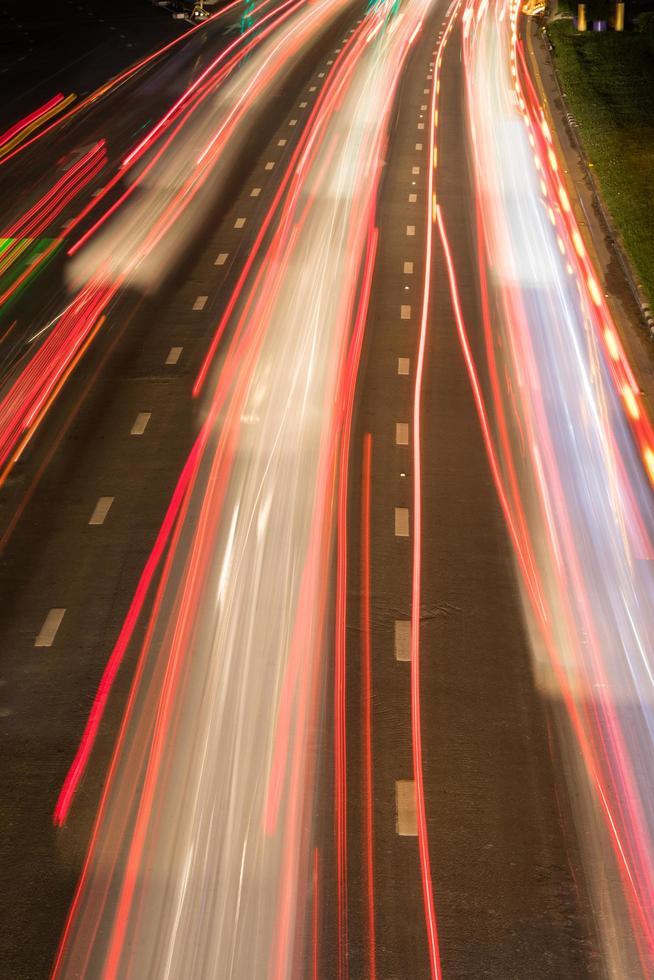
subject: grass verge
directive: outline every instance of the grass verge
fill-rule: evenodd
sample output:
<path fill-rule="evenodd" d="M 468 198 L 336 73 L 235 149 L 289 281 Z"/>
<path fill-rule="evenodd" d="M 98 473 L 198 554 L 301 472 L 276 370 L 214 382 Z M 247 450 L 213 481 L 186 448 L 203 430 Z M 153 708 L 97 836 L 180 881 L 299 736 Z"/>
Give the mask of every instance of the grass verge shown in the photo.
<path fill-rule="evenodd" d="M 654 303 L 654 58 L 649 37 L 638 33 L 577 33 L 570 20 L 556 20 L 547 27 L 566 100 L 577 122 L 579 134 L 589 160 L 593 166 L 603 196 L 650 302 Z"/>

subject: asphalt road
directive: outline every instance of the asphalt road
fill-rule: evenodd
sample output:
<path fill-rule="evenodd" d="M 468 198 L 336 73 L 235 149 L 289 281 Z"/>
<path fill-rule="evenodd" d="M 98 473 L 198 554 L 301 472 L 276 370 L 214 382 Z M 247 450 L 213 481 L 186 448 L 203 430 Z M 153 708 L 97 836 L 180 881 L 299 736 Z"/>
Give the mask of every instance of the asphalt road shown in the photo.
<path fill-rule="evenodd" d="M 423 522 L 421 631 L 422 741 L 429 847 L 443 976 L 447 978 L 576 978 L 600 976 L 589 900 L 584 888 L 578 848 L 565 809 L 565 789 L 556 768 L 547 704 L 536 688 L 513 555 L 485 453 L 478 418 L 459 343 L 442 248 L 436 247 L 432 267 L 433 283 L 423 388 L 422 477 Z M 408 818 L 409 835 L 398 833 L 398 780 L 413 785 L 410 668 L 406 632 L 411 615 L 411 536 L 396 536 L 395 508 L 412 509 L 412 410 L 424 255 L 426 140 L 417 126 L 426 120 L 434 39 L 445 19 L 442 10 L 435 31 L 418 45 L 404 80 L 380 206 L 380 244 L 351 452 L 350 538 L 352 545 L 349 609 L 348 724 L 353 762 L 349 779 L 351 977 L 370 976 L 368 897 L 365 855 L 366 784 L 363 691 L 370 684 L 374 910 L 378 977 L 429 977 L 429 960 L 417 838 Z M 466 318 L 478 366 L 486 363 L 476 277 L 473 191 L 465 145 L 465 110 L 458 30 L 446 46 L 441 77 L 438 198 L 449 224 Z M 364 620 L 361 613 L 362 473 L 365 440 L 370 437 L 370 680 L 362 679 Z"/>
<path fill-rule="evenodd" d="M 48 975 L 77 882 L 134 668 L 132 647 L 114 687 L 86 776 L 64 828 L 52 826 L 54 804 L 82 733 L 90 705 L 199 424 L 191 389 L 218 320 L 237 280 L 304 124 L 292 124 L 300 99 L 311 105 L 346 27 L 355 24 L 359 10 L 342 18 L 285 79 L 245 147 L 203 230 L 159 292 L 145 299 L 127 292 L 17 465 L 0 495 L 0 726 L 3 764 L 0 773 L 0 978 L 30 980 Z M 429 850 L 444 978 L 580 979 L 599 976 L 589 906 L 548 725 L 548 709 L 535 686 L 512 553 L 490 473 L 455 328 L 443 252 L 436 246 L 423 393 L 422 739 Z M 430 970 L 420 867 L 412 806 L 411 693 L 405 629 L 411 613 L 412 404 L 424 246 L 427 140 L 424 128 L 435 42 L 447 15 L 443 2 L 414 47 L 400 88 L 378 208 L 379 244 L 355 406 L 349 468 L 346 727 L 347 731 L 346 886 L 335 875 L 332 710 L 326 698 L 318 803 L 320 865 L 320 976 L 427 979 Z M 111 132 L 111 158 L 119 159 L 143 118 L 156 116 L 225 42 L 218 30 L 113 94 L 37 153 L 9 165 L 0 198 L 9 209 L 16 181 L 35 187 L 62 153 Z M 463 84 L 456 31 L 445 53 L 442 76 L 439 201 L 449 223 L 458 268 L 474 271 L 475 233 L 463 125 Z M 62 290 L 61 267 L 53 264 L 11 315 L 29 321 L 44 295 Z M 485 360 L 475 275 L 470 271 L 460 282 L 478 364 Z M 52 610 L 65 610 L 50 646 L 34 645 Z M 89 524 L 100 498 L 112 499 L 102 524 Z"/>
<path fill-rule="evenodd" d="M 80 739 L 104 667 L 157 534 L 179 473 L 198 430 L 198 409 L 191 396 L 192 384 L 209 346 L 215 326 L 237 280 L 302 127 L 288 125 L 300 91 L 313 101 L 308 82 L 322 83 L 317 73 L 344 27 L 340 22 L 292 73 L 247 146 L 223 195 L 217 201 L 202 242 L 155 296 L 144 300 L 129 293 L 122 297 L 107 333 L 101 336 L 10 477 L 1 501 L 3 538 L 0 580 L 4 598 L 0 626 L 0 718 L 3 746 L 0 864 L 2 874 L 0 976 L 12 980 L 48 977 L 81 868 L 112 747 L 120 722 L 135 660 L 129 658 L 115 686 L 89 772 L 65 829 L 56 830 L 52 821 L 54 804 Z M 214 45 L 198 40 L 178 58 L 115 95 L 87 120 L 55 140 L 48 157 L 54 161 L 64 146 L 78 146 L 110 128 L 120 153 L 122 135 L 131 129 L 130 113 L 154 114 L 183 88 L 189 61 L 215 56 L 224 42 L 219 31 Z M 51 647 L 34 646 L 47 614 L 53 607 L 67 610 Z M 22 172 L 27 186 L 44 157 L 40 147 L 36 161 L 18 158 L 4 188 Z M 103 526 L 88 526 L 97 502 L 102 495 L 114 498 Z M 51 286 L 39 281 L 39 296 L 25 295 L 26 321 Z M 141 414 L 148 413 L 142 435 L 130 434 Z M 134 107 L 144 88 L 154 103 Z M 202 310 L 193 310 L 197 296 L 210 296 Z M 62 290 L 61 273 L 50 273 Z M 159 70 L 172 88 L 161 85 Z"/>

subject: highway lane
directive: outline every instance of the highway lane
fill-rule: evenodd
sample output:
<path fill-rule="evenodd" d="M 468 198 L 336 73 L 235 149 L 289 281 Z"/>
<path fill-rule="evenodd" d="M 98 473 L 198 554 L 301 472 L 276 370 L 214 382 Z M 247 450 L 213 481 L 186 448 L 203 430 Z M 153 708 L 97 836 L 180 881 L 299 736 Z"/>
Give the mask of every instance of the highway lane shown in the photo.
<path fill-rule="evenodd" d="M 421 413 L 422 583 L 420 602 L 421 723 L 427 836 L 442 976 L 455 978 L 484 977 L 576 978 L 600 976 L 592 908 L 584 883 L 581 856 L 550 729 L 551 718 L 534 679 L 519 580 L 481 435 L 476 407 L 460 348 L 443 250 L 434 246 Z M 414 430 L 413 407 L 428 210 L 429 130 L 434 42 L 442 34 L 446 11 L 441 9 L 431 39 L 419 45 L 405 79 L 380 205 L 380 245 L 360 380 L 351 455 L 349 642 L 348 646 L 349 874 L 351 976 L 431 976 L 414 790 L 410 640 L 413 528 Z M 467 152 L 466 97 L 458 26 L 446 46 L 440 78 L 437 194 L 447 220 L 471 342 L 483 386 L 488 384 L 475 240 L 474 190 Z M 374 828 L 369 855 L 365 846 L 370 827 Z"/>
<path fill-rule="evenodd" d="M 2 702 L 2 730 L 9 767 L 3 769 L 2 868 L 12 885 L 3 889 L 2 921 L 14 923 L 3 932 L 2 977 L 43 977 L 48 973 L 80 867 L 129 682 L 133 658 L 119 679 L 99 737 L 96 755 L 65 830 L 53 831 L 51 814 L 78 743 L 99 679 L 161 522 L 177 476 L 197 430 L 197 410 L 190 397 L 194 378 L 206 353 L 220 312 L 226 305 L 304 124 L 305 112 L 289 110 L 300 90 L 311 105 L 328 69 L 324 55 L 278 92 L 267 120 L 234 182 L 233 197 L 218 207 L 211 228 L 190 261 L 183 263 L 184 278 L 139 304 L 129 294 L 112 316 L 113 331 L 93 349 L 4 488 L 2 503 L 3 532 L 13 532 L 3 541 Z M 50 608 L 67 609 L 51 648 L 33 646 Z M 101 495 L 114 498 L 103 525 L 87 524 Z M 201 309 L 193 309 L 201 295 L 208 296 Z"/>
<path fill-rule="evenodd" d="M 310 930 L 317 889 L 311 861 L 315 726 L 322 713 L 323 626 L 329 569 L 334 464 L 347 445 L 350 393 L 356 374 L 376 234 L 370 225 L 396 83 L 426 9 L 419 3 L 398 12 L 382 4 L 338 50 L 326 92 L 279 216 L 279 229 L 252 284 L 217 383 L 211 382 L 207 436 L 198 443 L 157 602 L 93 840 L 61 951 L 60 969 L 133 972 L 190 970 L 193 975 L 306 975 L 322 935 Z M 335 789 L 337 820 L 337 963 L 348 960 L 344 914 L 344 759 L 339 716 L 335 737 Z M 339 701 L 343 691 L 342 516 L 347 473 L 345 455 L 339 465 L 335 684 Z M 165 892 L 160 889 L 161 868 L 168 868 Z M 220 435 L 214 440 L 214 418 L 221 418 Z"/>

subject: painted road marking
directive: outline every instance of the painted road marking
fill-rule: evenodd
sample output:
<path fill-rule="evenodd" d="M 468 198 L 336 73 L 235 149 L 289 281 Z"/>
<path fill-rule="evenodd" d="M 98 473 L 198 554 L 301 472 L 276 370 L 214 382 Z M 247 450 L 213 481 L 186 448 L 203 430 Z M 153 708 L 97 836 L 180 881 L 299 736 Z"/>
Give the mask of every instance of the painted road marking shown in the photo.
<path fill-rule="evenodd" d="M 151 417 L 151 412 L 139 412 L 137 415 L 130 432 L 131 435 L 138 436 L 143 435 Z"/>
<path fill-rule="evenodd" d="M 411 305 L 401 305 L 401 319 L 406 320 L 411 319 Z"/>
<path fill-rule="evenodd" d="M 406 228 L 406 232 L 407 236 L 411 237 L 415 236 L 415 226 L 413 225 L 407 225 Z"/>
<path fill-rule="evenodd" d="M 89 520 L 88 524 L 97 526 L 103 524 L 114 501 L 115 497 L 100 497 L 97 502 L 93 512 Z"/>
<path fill-rule="evenodd" d="M 417 813 L 415 784 L 414 780 L 398 780 L 395 785 L 396 807 L 396 833 L 401 836 L 417 836 Z"/>
<path fill-rule="evenodd" d="M 251 198 L 252 197 L 257 197 L 259 196 L 261 192 L 261 188 L 259 187 L 253 187 L 250 193 Z"/>
<path fill-rule="evenodd" d="M 395 536 L 408 537 L 409 535 L 409 512 L 408 508 L 402 507 L 395 507 Z"/>
<path fill-rule="evenodd" d="M 397 422 L 395 428 L 395 441 L 397 445 L 409 445 L 409 425 L 405 422 Z"/>
<path fill-rule="evenodd" d="M 240 217 L 236 219 L 234 226 L 235 229 L 239 229 L 243 228 L 246 222 L 246 218 L 242 217 Z"/>
<path fill-rule="evenodd" d="M 417 125 L 417 129 L 420 130 L 424 130 L 425 127 L 423 122 L 419 122 Z"/>
<path fill-rule="evenodd" d="M 310 92 L 315 92 L 317 87 L 315 86 L 311 86 L 309 89 Z"/>
<path fill-rule="evenodd" d="M 412 174 L 414 175 L 418 175 L 420 172 L 420 167 L 418 166 L 413 166 L 412 169 Z"/>
<path fill-rule="evenodd" d="M 291 126 L 291 127 L 296 125 L 298 120 L 296 119 L 291 119 L 289 122 L 289 126 Z"/>
<path fill-rule="evenodd" d="M 413 261 L 405 261 L 404 264 L 403 270 L 405 274 L 412 274 L 414 270 L 414 265 Z"/>
<path fill-rule="evenodd" d="M 410 647 L 410 620 L 395 620 L 394 625 L 394 647 L 395 659 L 398 661 L 407 662 L 411 660 Z"/>
<path fill-rule="evenodd" d="M 397 364 L 397 374 L 399 375 L 408 376 L 410 372 L 410 359 L 407 357 L 398 357 Z"/>
<path fill-rule="evenodd" d="M 427 104 L 422 104 L 420 108 L 422 111 L 426 111 L 428 107 Z"/>
<path fill-rule="evenodd" d="M 265 165 L 264 169 L 268 171 L 272 170 L 274 167 L 274 161 L 270 161 L 265 164 Z"/>
<path fill-rule="evenodd" d="M 421 143 L 417 143 L 415 144 L 415 148 L 417 151 L 421 151 L 423 148 L 423 144 Z"/>
<path fill-rule="evenodd" d="M 284 147 L 287 143 L 287 139 L 280 139 L 277 144 L 280 147 Z"/>
<path fill-rule="evenodd" d="M 307 106 L 307 102 L 305 101 L 300 103 L 299 104 L 299 108 L 306 108 Z"/>
<path fill-rule="evenodd" d="M 214 263 L 216 266 L 220 266 L 224 265 L 228 257 L 229 253 L 219 253 Z"/>
<path fill-rule="evenodd" d="M 415 193 L 410 193 L 408 199 L 409 203 L 416 203 L 417 201 L 417 194 Z"/>
<path fill-rule="evenodd" d="M 196 299 L 193 305 L 193 311 L 199 311 L 203 310 L 208 300 L 208 296 L 204 295 L 199 295 Z"/>
<path fill-rule="evenodd" d="M 52 646 L 58 630 L 64 617 L 66 610 L 62 608 L 53 608 L 48 613 L 41 629 L 35 641 L 35 647 L 48 647 Z"/>
<path fill-rule="evenodd" d="M 172 347 L 166 359 L 166 365 L 172 365 L 177 364 L 183 349 L 182 347 Z"/>
<path fill-rule="evenodd" d="M 429 94 L 429 93 L 430 90 L 427 88 L 424 89 L 423 90 L 423 94 Z"/>
<path fill-rule="evenodd" d="M 324 78 L 326 73 L 322 72 L 318 74 L 319 79 L 320 78 Z"/>

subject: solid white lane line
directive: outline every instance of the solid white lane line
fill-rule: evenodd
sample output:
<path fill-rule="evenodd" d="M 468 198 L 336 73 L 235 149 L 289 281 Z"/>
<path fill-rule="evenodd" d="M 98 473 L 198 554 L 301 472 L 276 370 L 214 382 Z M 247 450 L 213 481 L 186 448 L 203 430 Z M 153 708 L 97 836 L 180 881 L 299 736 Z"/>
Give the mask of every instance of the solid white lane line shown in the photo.
<path fill-rule="evenodd" d="M 208 296 L 204 295 L 199 295 L 196 299 L 193 305 L 193 311 L 199 311 L 203 310 L 208 300 Z"/>
<path fill-rule="evenodd" d="M 182 347 L 172 347 L 166 359 L 166 365 L 172 365 L 177 364 L 183 349 Z"/>
<path fill-rule="evenodd" d="M 53 608 L 48 613 L 41 629 L 35 640 L 35 647 L 51 647 L 53 643 L 66 611 L 64 608 Z"/>
<path fill-rule="evenodd" d="M 240 218 L 237 218 L 234 224 L 234 229 L 239 229 L 243 228 L 246 222 L 246 218 L 242 217 L 238 217 Z"/>
<path fill-rule="evenodd" d="M 398 357 L 397 364 L 397 374 L 399 375 L 408 376 L 410 372 L 410 359 L 407 357 Z"/>
<path fill-rule="evenodd" d="M 413 225 L 407 225 L 406 228 L 406 232 L 407 236 L 411 237 L 415 236 L 415 226 Z"/>
<path fill-rule="evenodd" d="M 251 198 L 252 197 L 257 197 L 259 196 L 261 192 L 261 188 L 259 187 L 253 187 L 250 193 Z"/>
<path fill-rule="evenodd" d="M 401 319 L 406 320 L 411 319 L 411 305 L 401 305 Z"/>
<path fill-rule="evenodd" d="M 140 436 L 143 435 L 151 417 L 151 412 L 141 412 L 138 413 L 129 434 L 136 436 Z"/>
<path fill-rule="evenodd" d="M 106 496 L 108 497 L 100 497 L 97 502 L 88 524 L 96 526 L 103 524 L 113 503 L 115 498 Z"/>
<path fill-rule="evenodd" d="M 408 202 L 411 203 L 416 203 L 417 201 L 417 195 L 416 193 L 413 193 L 409 194 Z"/>
<path fill-rule="evenodd" d="M 229 253 L 219 253 L 214 263 L 216 266 L 220 266 L 224 265 L 228 257 Z"/>
<path fill-rule="evenodd" d="M 417 814 L 415 784 L 414 780 L 398 780 L 395 785 L 396 791 L 396 831 L 399 836 L 417 836 Z"/>
<path fill-rule="evenodd" d="M 395 507 L 395 536 L 402 537 L 409 537 L 409 512 L 408 508 L 402 507 Z"/>
<path fill-rule="evenodd" d="M 395 441 L 397 445 L 409 445 L 409 425 L 405 422 L 397 422 L 395 428 Z"/>
<path fill-rule="evenodd" d="M 413 274 L 414 269 L 414 265 L 413 261 L 405 261 L 404 263 L 403 270 L 405 274 Z"/>
<path fill-rule="evenodd" d="M 264 169 L 268 171 L 272 170 L 274 167 L 274 161 L 268 161 L 265 165 Z"/>
<path fill-rule="evenodd" d="M 395 658 L 397 661 L 406 662 L 410 661 L 410 620 L 395 620 L 394 625 L 394 648 Z"/>

